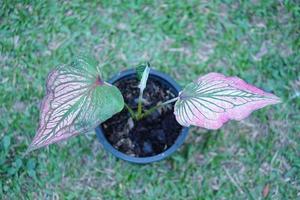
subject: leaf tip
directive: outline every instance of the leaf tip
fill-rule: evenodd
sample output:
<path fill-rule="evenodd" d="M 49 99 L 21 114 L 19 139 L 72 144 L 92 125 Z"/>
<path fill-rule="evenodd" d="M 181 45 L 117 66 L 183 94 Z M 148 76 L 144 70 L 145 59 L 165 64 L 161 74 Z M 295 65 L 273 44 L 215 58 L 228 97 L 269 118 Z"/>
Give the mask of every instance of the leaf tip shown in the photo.
<path fill-rule="evenodd" d="M 268 97 L 270 100 L 270 104 L 278 104 L 283 102 L 281 98 L 271 93 L 265 93 L 267 94 L 266 97 Z"/>
<path fill-rule="evenodd" d="M 32 144 L 32 143 L 28 146 L 27 150 L 26 150 L 24 155 L 28 155 L 28 154 L 38 148 L 35 148 Z"/>
<path fill-rule="evenodd" d="M 277 96 L 274 95 L 274 104 L 278 104 L 283 102 L 281 98 Z"/>

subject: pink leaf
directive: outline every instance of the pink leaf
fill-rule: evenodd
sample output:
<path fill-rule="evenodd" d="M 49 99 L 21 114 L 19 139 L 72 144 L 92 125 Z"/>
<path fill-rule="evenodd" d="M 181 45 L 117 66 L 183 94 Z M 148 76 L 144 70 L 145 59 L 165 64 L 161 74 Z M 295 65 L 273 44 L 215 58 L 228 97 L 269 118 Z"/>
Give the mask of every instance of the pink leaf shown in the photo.
<path fill-rule="evenodd" d="M 275 104 L 280 102 L 280 99 L 274 95 L 263 91 L 253 86 L 248 84 L 239 78 L 237 77 L 225 77 L 224 75 L 217 73 L 210 73 L 201 77 L 195 82 L 188 84 L 180 94 L 179 99 L 176 103 L 174 112 L 177 120 L 181 125 L 186 126 L 193 125 L 210 129 L 217 129 L 219 128 L 230 119 L 235 120 L 241 120 L 247 117 L 253 111 L 264 107 L 271 104 Z"/>
<path fill-rule="evenodd" d="M 121 111 L 124 105 L 123 98 L 120 92 L 116 87 L 103 82 L 98 74 L 96 67 L 82 59 L 77 59 L 70 65 L 61 66 L 55 69 L 49 74 L 46 85 L 47 93 L 41 104 L 40 119 L 39 127 L 35 136 L 28 150 L 29 151 L 63 140 L 80 133 L 84 133 L 94 128 L 102 122 L 109 118 L 114 114 Z"/>

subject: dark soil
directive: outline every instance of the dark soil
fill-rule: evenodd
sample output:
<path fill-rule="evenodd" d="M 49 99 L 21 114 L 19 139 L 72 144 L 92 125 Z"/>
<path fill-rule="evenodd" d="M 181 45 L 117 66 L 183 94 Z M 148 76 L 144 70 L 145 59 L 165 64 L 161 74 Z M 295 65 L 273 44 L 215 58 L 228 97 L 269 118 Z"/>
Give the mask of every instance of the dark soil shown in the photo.
<path fill-rule="evenodd" d="M 156 155 L 164 151 L 174 144 L 182 128 L 177 122 L 173 113 L 173 108 L 174 104 L 170 104 L 156 111 L 150 115 L 138 121 L 134 121 L 125 107 L 124 107 L 123 111 L 117 114 L 102 124 L 102 126 L 105 135 L 109 142 L 118 150 L 128 155 L 139 157 L 144 157 Z M 146 88 L 143 95 L 145 100 L 143 109 L 148 109 L 156 105 L 161 102 L 171 99 L 177 96 L 176 91 L 171 91 L 168 86 L 155 79 L 150 76 L 148 80 Z M 138 82 L 135 77 L 131 78 L 123 79 L 114 84 L 121 90 L 125 101 L 133 110 L 137 110 L 137 100 L 139 95 Z"/>

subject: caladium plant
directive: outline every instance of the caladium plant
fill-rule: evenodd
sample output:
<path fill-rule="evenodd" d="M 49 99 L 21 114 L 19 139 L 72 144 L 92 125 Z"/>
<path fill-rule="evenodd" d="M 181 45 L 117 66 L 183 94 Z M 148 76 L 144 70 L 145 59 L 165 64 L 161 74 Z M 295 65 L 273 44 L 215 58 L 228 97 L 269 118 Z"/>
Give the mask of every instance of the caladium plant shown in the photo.
<path fill-rule="evenodd" d="M 49 74 L 46 85 L 47 93 L 42 102 L 41 106 L 39 127 L 35 136 L 28 150 L 30 151 L 68 138 L 75 135 L 93 130 L 98 125 L 124 109 L 124 107 L 128 110 L 134 120 L 139 120 L 147 116 L 157 109 L 168 104 L 175 102 L 174 113 L 179 124 L 183 126 L 188 126 L 192 125 L 209 129 L 218 129 L 229 120 L 241 120 L 248 116 L 253 111 L 271 104 L 279 103 L 280 99 L 274 95 L 263 91 L 251 85 L 236 77 L 227 77 L 218 73 L 210 73 L 200 77 L 195 81 L 189 84 L 180 92 L 178 96 L 147 110 L 143 110 L 143 92 L 146 87 L 146 85 L 150 70 L 150 64 L 139 66 L 137 69 L 137 77 L 140 81 L 139 87 L 140 93 L 138 100 L 138 109 L 136 111 L 129 107 L 124 101 L 121 93 L 118 88 L 108 83 L 103 80 L 95 62 L 91 62 L 85 59 L 78 58 L 68 65 L 63 65 L 56 68 Z"/>

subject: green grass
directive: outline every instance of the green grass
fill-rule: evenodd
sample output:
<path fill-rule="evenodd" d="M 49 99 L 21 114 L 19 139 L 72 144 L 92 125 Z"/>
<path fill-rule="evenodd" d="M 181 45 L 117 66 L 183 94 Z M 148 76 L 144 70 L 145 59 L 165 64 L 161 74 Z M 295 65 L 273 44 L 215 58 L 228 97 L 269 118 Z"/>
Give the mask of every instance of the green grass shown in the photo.
<path fill-rule="evenodd" d="M 269 191 L 266 199 L 300 199 L 300 53 L 300 4 L 295 1 L 236 1 L 232 0 L 216 1 L 144 1 L 129 1 L 130 3 L 106 0 L 101 3 L 81 1 L 15 1 L 2 0 L 0 4 L 0 188 L 0 199 L 254 199 L 263 199 L 262 191 L 268 185 Z M 119 71 L 149 60 L 154 68 L 169 74 L 183 85 L 204 74 L 212 71 L 238 76 L 250 83 L 274 93 L 282 98 L 283 103 L 260 110 L 241 122 L 230 122 L 217 132 L 193 128 L 187 140 L 180 150 L 164 161 L 147 165 L 134 165 L 117 159 L 103 150 L 94 133 L 79 136 L 62 143 L 32 152 L 29 156 L 22 157 L 34 135 L 38 124 L 40 102 L 45 93 L 45 80 L 49 71 L 58 64 L 67 63 L 76 55 L 92 55 L 103 65 L 104 75 L 108 78 Z"/>

